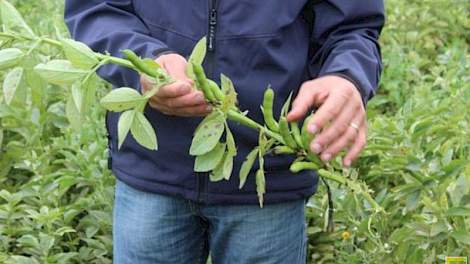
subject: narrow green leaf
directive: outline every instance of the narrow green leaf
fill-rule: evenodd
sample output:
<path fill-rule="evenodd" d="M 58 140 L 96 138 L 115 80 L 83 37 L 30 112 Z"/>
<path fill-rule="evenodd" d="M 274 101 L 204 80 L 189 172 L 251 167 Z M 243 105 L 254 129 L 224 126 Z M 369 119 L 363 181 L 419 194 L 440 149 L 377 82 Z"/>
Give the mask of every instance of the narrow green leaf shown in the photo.
<path fill-rule="evenodd" d="M 224 153 L 226 149 L 226 144 L 220 143 L 218 143 L 214 149 L 207 153 L 196 157 L 195 161 L 194 170 L 196 172 L 208 172 L 214 169 L 215 169 L 222 159 L 224 155 Z"/>
<path fill-rule="evenodd" d="M 8 105 L 10 105 L 18 91 L 21 87 L 23 78 L 23 74 L 24 72 L 23 68 L 17 67 L 7 73 L 3 85 L 3 91 L 5 103 Z"/>
<path fill-rule="evenodd" d="M 100 62 L 94 52 L 85 44 L 71 39 L 62 39 L 63 48 L 64 52 L 67 59 L 75 66 L 82 69 L 91 69 Z"/>
<path fill-rule="evenodd" d="M 231 176 L 233 169 L 233 156 L 229 154 L 228 152 L 224 161 L 223 172 L 222 170 L 223 177 L 225 180 L 229 180 Z"/>
<path fill-rule="evenodd" d="M 82 112 L 83 96 L 83 91 L 81 86 L 80 85 L 81 82 L 76 82 L 71 88 L 71 93 L 74 105 L 80 114 Z"/>
<path fill-rule="evenodd" d="M 261 168 L 256 172 L 256 188 L 260 206 L 262 208 L 264 204 L 264 195 L 266 192 L 266 186 L 264 170 L 265 169 Z"/>
<path fill-rule="evenodd" d="M 82 79 L 90 72 L 85 70 L 77 68 L 72 65 L 70 61 L 64 60 L 53 60 L 45 64 L 40 64 L 35 67 L 35 71 L 43 78 L 47 81 L 53 84 L 66 86 L 71 85 L 77 81 Z"/>
<path fill-rule="evenodd" d="M 19 49 L 15 48 L 6 48 L 8 49 L 4 49 L 0 50 L 0 70 L 3 70 L 17 66 L 22 59 L 24 55 L 23 51 Z"/>
<path fill-rule="evenodd" d="M 123 88 L 114 89 L 101 99 L 100 104 L 106 109 L 110 111 L 120 112 L 122 111 L 131 109 L 136 107 L 146 99 L 134 89 L 126 87 L 121 87 Z"/>
<path fill-rule="evenodd" d="M 0 13 L 3 26 L 10 31 L 18 31 L 27 35 L 30 37 L 34 37 L 35 35 L 34 33 L 24 20 L 22 16 L 13 5 L 7 1 L 3 0 L 0 3 Z"/>
<path fill-rule="evenodd" d="M 193 138 L 190 150 L 190 155 L 194 156 L 198 156 L 209 152 L 216 146 L 220 139 L 224 131 L 225 125 L 224 127 L 225 120 L 223 115 L 219 112 L 215 112 L 205 118 L 197 129 Z"/>
<path fill-rule="evenodd" d="M 246 181 L 248 175 L 251 170 L 258 155 L 259 148 L 254 148 L 247 156 L 241 167 L 239 174 L 239 179 L 240 181 L 239 188 L 242 189 Z"/>
<path fill-rule="evenodd" d="M 120 115 L 120 117 L 118 123 L 118 149 L 120 149 L 133 123 L 135 115 L 135 110 L 129 110 L 124 112 Z"/>
<path fill-rule="evenodd" d="M 2 129 L 0 129 L 0 152 L 2 148 L 4 134 Z"/>
<path fill-rule="evenodd" d="M 133 136 L 138 143 L 144 147 L 151 150 L 157 150 L 158 148 L 157 140 L 155 132 L 152 126 L 143 113 L 139 112 L 135 112 L 134 119 L 130 129 Z"/>

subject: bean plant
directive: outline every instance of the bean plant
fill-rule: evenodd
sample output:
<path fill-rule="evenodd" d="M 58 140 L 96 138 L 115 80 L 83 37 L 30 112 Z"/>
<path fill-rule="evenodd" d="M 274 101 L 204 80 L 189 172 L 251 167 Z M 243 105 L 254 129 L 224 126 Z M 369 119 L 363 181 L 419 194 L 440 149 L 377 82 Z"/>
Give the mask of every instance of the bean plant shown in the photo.
<path fill-rule="evenodd" d="M 200 66 L 204 56 L 204 45 L 196 46 L 188 72 L 214 109 L 209 125 L 219 124 L 214 146 L 210 151 L 194 144 L 192 153 L 209 151 L 204 154 L 195 154 L 195 167 L 212 175 L 213 180 L 225 180 L 224 176 L 239 176 L 242 189 L 247 177 L 257 177 L 257 173 L 247 173 L 267 153 L 289 154 L 298 158 L 291 167 L 294 172 L 305 168 L 330 173 L 322 178 L 329 186 L 320 183 L 317 194 L 306 204 L 309 263 L 443 263 L 446 256 L 470 256 L 470 90 L 468 72 L 470 60 L 468 30 L 470 23 L 467 7 L 458 1 L 408 1 L 390 0 L 387 5 L 388 23 L 381 38 L 384 67 L 382 82 L 375 97 L 368 105 L 368 145 L 352 169 L 343 169 L 336 160 L 325 165 L 303 146 L 303 121 L 297 124 L 284 122 L 287 105 L 279 116 L 271 113 L 271 97 L 276 96 L 267 83 L 262 103 L 264 122 L 254 122 L 247 113 L 236 104 L 236 85 L 225 76 L 224 82 L 216 83 L 206 78 Z M 154 79 L 155 87 L 174 81 L 152 61 L 136 57 L 132 51 L 123 51 L 121 58 L 93 52 L 85 45 L 68 39 L 62 13 L 63 0 L 0 0 L 0 47 L 1 55 L 0 78 L 3 83 L 0 89 L 0 263 L 112 263 L 112 211 L 114 180 L 106 165 L 107 148 L 104 112 L 112 102 L 110 86 L 99 80 L 95 72 L 101 65 L 114 64 L 133 69 Z M 130 126 L 129 130 L 121 128 L 121 133 L 137 139 L 144 133 L 150 137 L 139 142 L 157 150 L 158 123 L 155 131 L 137 128 L 147 122 L 142 108 L 147 102 L 146 94 L 131 90 L 125 89 L 136 101 L 124 100 L 130 107 L 116 110 L 132 121 L 119 121 Z M 245 125 L 259 132 L 259 142 L 247 157 L 242 170 L 228 174 L 231 160 L 237 140 L 228 134 L 235 125 Z M 328 192 L 334 200 L 334 220 L 330 218 Z M 261 172 L 258 181 L 260 197 L 264 190 Z M 25 17 L 27 24 L 9 2 L 15 5 Z M 373 202 L 363 194 L 371 195 L 374 189 Z M 227 167 L 218 167 L 223 160 Z M 373 205 L 374 201 L 380 205 L 379 210 Z M 122 144 L 124 136 L 120 136 L 118 143 Z"/>

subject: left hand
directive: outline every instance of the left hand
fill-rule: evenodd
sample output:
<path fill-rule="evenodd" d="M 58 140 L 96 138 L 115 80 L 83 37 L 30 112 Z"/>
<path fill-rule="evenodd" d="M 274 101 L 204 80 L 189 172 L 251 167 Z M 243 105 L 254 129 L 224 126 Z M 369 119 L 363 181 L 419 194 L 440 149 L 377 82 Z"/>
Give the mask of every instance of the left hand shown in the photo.
<path fill-rule="evenodd" d="M 355 85 L 348 80 L 344 78 L 336 76 L 325 76 L 320 78 L 305 82 L 301 87 L 298 94 L 293 103 L 292 109 L 287 116 L 288 121 L 296 121 L 303 118 L 314 107 L 318 109 L 311 119 L 308 128 L 309 132 L 317 135 L 311 143 L 310 146 L 313 152 L 319 154 L 322 160 L 326 162 L 330 160 L 340 152 L 351 144 L 347 153 L 343 159 L 343 166 L 349 167 L 353 161 L 357 158 L 366 145 L 367 125 L 366 115 L 361 96 Z"/>

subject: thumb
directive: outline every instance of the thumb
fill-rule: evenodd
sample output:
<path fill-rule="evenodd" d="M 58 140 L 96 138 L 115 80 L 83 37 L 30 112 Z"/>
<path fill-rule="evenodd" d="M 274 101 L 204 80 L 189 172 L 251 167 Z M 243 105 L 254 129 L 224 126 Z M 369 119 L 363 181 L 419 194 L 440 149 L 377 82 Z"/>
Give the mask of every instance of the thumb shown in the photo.
<path fill-rule="evenodd" d="M 181 56 L 177 54 L 170 54 L 168 55 L 164 55 L 163 62 L 162 64 L 165 69 L 169 75 L 173 77 L 176 81 L 177 80 L 185 82 L 190 82 L 190 80 L 186 73 L 187 63 L 186 59 Z"/>

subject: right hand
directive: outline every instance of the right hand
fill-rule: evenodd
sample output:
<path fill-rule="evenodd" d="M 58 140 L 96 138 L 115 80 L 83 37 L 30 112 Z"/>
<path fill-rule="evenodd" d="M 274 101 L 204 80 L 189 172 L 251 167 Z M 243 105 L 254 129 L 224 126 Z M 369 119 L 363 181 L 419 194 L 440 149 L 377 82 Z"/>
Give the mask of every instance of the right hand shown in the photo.
<path fill-rule="evenodd" d="M 175 81 L 174 83 L 161 87 L 157 93 L 149 100 L 149 105 L 153 108 L 158 110 L 163 113 L 168 115 L 188 117 L 193 116 L 205 116 L 211 112 L 211 107 L 206 101 L 202 92 L 194 89 L 194 83 L 186 74 L 187 62 L 185 58 L 177 54 L 172 54 L 161 55 L 155 60 Z M 141 84 L 144 92 L 152 89 L 152 84 L 143 74 L 141 77 Z"/>

